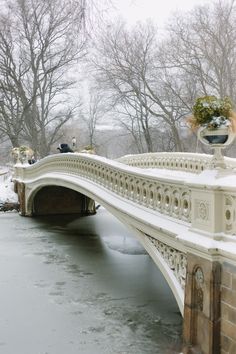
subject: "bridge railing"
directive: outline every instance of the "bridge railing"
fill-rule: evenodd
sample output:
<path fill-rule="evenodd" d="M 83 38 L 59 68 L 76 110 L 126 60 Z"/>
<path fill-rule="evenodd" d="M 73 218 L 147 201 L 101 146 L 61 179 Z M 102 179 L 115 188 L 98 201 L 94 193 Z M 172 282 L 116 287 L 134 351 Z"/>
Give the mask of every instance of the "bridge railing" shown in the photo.
<path fill-rule="evenodd" d="M 175 152 L 171 153 L 165 152 L 161 152 L 159 153 L 147 153 L 131 155 L 126 155 L 117 159 L 120 162 L 131 166 L 143 168 L 151 168 L 166 169 L 190 172 L 195 173 L 200 173 L 204 170 L 208 168 L 211 160 L 212 159 L 212 155 L 192 153 L 181 153 Z M 236 160 L 232 158 L 225 157 L 225 161 L 228 168 L 236 169 Z"/>
<path fill-rule="evenodd" d="M 58 154 L 49 156 L 31 166 L 21 165 L 16 165 L 15 179 L 27 183 L 48 174 L 58 174 L 82 178 L 102 187 L 128 201 L 188 224 L 194 229 L 213 234 L 218 234 L 225 233 L 229 235 L 236 235 L 236 180 L 235 176 L 226 176 L 220 177 L 215 175 L 215 171 L 205 171 L 200 174 L 194 173 L 183 173 L 180 175 L 173 173 L 159 175 L 157 170 L 153 171 L 149 171 L 97 156 L 86 154 L 69 153 L 67 154 Z M 182 154 L 182 162 L 185 166 L 184 157 Z M 232 186 L 232 177 L 235 181 Z"/>
<path fill-rule="evenodd" d="M 190 223 L 191 206 L 190 199 L 190 190 L 182 179 L 170 179 L 167 182 L 164 177 L 158 177 L 154 174 L 148 174 L 141 170 L 133 167 L 129 167 L 119 162 L 109 160 L 101 157 L 82 154 L 60 154 L 50 156 L 40 161 L 33 165 L 29 166 L 18 164 L 16 170 L 15 179 L 19 178 L 26 182 L 49 172 L 66 173 L 73 176 L 76 175 L 91 181 L 124 198 L 130 201 L 164 214 Z"/>

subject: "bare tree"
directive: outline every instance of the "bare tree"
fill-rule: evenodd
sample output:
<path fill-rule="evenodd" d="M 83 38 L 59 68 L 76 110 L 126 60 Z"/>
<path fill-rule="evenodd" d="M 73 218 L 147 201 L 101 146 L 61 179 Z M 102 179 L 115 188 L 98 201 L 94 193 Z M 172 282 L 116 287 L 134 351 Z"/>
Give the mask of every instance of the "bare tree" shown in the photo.
<path fill-rule="evenodd" d="M 183 104 L 179 92 L 173 91 L 173 84 L 169 85 L 170 81 L 166 66 L 159 55 L 159 43 L 155 27 L 150 24 L 138 24 L 135 28 L 128 30 L 123 22 L 109 27 L 107 33 L 103 34 L 98 45 L 98 58 L 93 61 L 99 73 L 99 82 L 110 92 L 115 104 L 123 102 L 130 109 L 129 113 L 133 110 L 133 114 L 129 114 L 129 117 L 136 117 L 136 127 L 141 122 L 143 137 L 146 142 L 147 150 L 152 151 L 153 147 L 150 129 L 159 128 L 160 124 L 168 126 L 175 142 L 173 148 L 180 151 L 183 149 L 180 133 L 180 127 L 179 123 L 186 112 L 186 108 Z M 139 109 L 137 110 L 137 103 L 139 101 Z"/>
<path fill-rule="evenodd" d="M 236 16 L 236 0 L 226 1 L 221 0 L 210 5 L 198 6 L 187 16 L 175 16 L 170 23 L 168 30 L 168 38 L 167 45 L 164 49 L 166 62 L 179 70 L 197 83 L 195 95 L 194 99 L 201 94 L 215 94 L 221 97 L 230 96 L 233 101 L 236 102 L 236 91 L 235 87 L 236 67 L 236 58 L 235 54 L 236 38 L 236 30 L 235 26 Z"/>
<path fill-rule="evenodd" d="M 94 61 L 95 66 L 98 72 L 98 81 L 112 101 L 118 113 L 122 124 L 132 134 L 137 146 L 138 151 L 153 150 L 153 136 L 151 132 L 154 128 L 165 130 L 171 138 L 169 147 L 174 150 L 184 150 L 189 144 L 187 138 L 183 139 L 186 135 L 186 116 L 190 115 L 196 97 L 206 94 L 214 94 L 221 97 L 228 95 L 236 105 L 236 91 L 235 87 L 236 69 L 235 49 L 236 45 L 236 13 L 235 0 L 227 1 L 221 0 L 209 6 L 198 6 L 190 13 L 176 15 L 172 18 L 164 40 L 159 40 L 157 30 L 150 24 L 139 24 L 130 31 L 123 22 L 110 24 L 102 35 L 97 46 L 98 54 Z"/>
<path fill-rule="evenodd" d="M 88 136 L 88 142 L 91 147 L 95 147 L 96 145 L 96 138 L 97 126 L 98 124 L 106 113 L 107 113 L 108 109 L 107 105 L 105 103 L 104 97 L 97 91 L 93 89 L 90 89 L 89 94 L 87 106 L 87 109 L 86 106 L 81 111 L 81 116 L 84 123 L 85 123 L 86 129 Z"/>
<path fill-rule="evenodd" d="M 120 124 L 126 131 L 130 133 L 132 137 L 136 147 L 138 153 L 150 152 L 154 151 L 152 135 L 153 126 L 157 126 L 155 125 L 153 116 L 151 115 L 149 111 L 132 92 L 120 96 L 119 105 L 117 101 L 114 109 L 114 114 L 118 119 Z M 147 101 L 145 105 L 148 105 Z"/>
<path fill-rule="evenodd" d="M 26 141 L 41 156 L 45 156 L 49 151 L 52 144 L 57 140 L 60 129 L 71 117 L 75 108 L 68 101 L 66 107 L 64 103 L 68 98 L 68 93 L 74 82 L 69 70 L 85 53 L 85 34 L 83 30 L 83 24 L 85 17 L 85 0 L 73 1 L 49 0 L 18 0 L 7 2 L 7 11 L 0 17 L 0 93 L 1 97 L 0 106 L 0 130 L 9 136 L 14 147 L 20 141 Z"/>
<path fill-rule="evenodd" d="M 234 83 L 236 76 L 236 62 L 235 58 L 236 36 L 235 24 L 236 16 L 235 0 L 229 1 L 223 1 L 221 0 L 210 5 L 194 7 L 194 10 L 187 14 L 176 14 L 171 19 L 168 26 L 165 40 L 159 53 L 159 56 L 166 67 L 171 80 L 171 84 L 172 88 L 182 101 L 182 104 L 190 114 L 193 105 L 196 98 L 203 95 L 215 95 L 220 97 L 229 96 L 235 104 L 236 102 L 236 92 Z M 173 79 L 178 78 L 178 85 L 173 85 Z M 196 140 L 190 137 L 189 140 L 193 142 Z"/>

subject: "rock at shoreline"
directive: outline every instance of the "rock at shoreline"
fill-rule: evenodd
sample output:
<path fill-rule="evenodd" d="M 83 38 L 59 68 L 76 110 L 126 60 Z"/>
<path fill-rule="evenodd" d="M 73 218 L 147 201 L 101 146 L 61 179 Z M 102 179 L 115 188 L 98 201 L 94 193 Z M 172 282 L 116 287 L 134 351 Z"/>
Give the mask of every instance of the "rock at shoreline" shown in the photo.
<path fill-rule="evenodd" d="M 0 203 L 0 211 L 6 212 L 8 211 L 12 211 L 14 210 L 19 211 L 19 203 L 13 202 L 3 202 L 5 203 Z"/>

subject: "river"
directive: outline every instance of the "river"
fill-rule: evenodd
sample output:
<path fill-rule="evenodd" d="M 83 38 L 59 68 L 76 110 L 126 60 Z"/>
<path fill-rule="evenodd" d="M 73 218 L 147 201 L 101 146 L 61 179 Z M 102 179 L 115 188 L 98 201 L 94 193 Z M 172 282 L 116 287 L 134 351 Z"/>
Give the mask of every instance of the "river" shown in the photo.
<path fill-rule="evenodd" d="M 97 215 L 80 218 L 72 216 L 26 218 L 14 213 L 0 213 L 0 326 L 0 353 L 5 354 L 171 354 L 180 353 L 181 343 L 182 319 L 175 300 L 167 284 L 157 267 L 133 235 L 118 221 L 103 208 L 99 208 Z"/>

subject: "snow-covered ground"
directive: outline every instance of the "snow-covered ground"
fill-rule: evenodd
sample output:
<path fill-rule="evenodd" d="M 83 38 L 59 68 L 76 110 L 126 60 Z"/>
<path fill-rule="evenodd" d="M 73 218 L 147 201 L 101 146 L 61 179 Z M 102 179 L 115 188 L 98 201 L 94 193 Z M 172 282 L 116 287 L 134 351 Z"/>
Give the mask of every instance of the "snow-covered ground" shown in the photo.
<path fill-rule="evenodd" d="M 16 193 L 14 191 L 14 186 L 12 181 L 11 183 L 11 175 L 4 180 L 3 178 L 0 178 L 0 204 L 7 202 L 12 202 L 14 203 L 18 201 L 18 197 Z"/>

